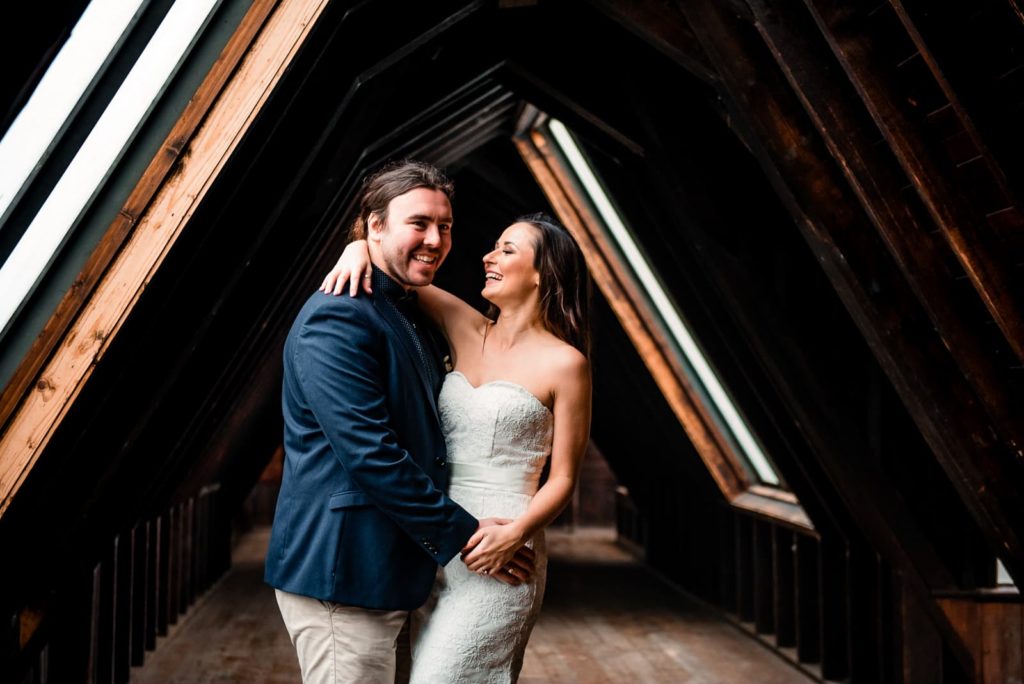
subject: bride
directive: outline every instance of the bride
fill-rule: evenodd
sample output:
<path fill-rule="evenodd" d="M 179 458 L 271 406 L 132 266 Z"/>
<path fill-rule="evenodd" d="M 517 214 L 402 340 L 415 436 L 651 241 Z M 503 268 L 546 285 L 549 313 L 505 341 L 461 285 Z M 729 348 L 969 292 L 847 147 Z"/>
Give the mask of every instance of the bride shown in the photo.
<path fill-rule="evenodd" d="M 481 528 L 468 542 L 460 559 L 454 559 L 439 572 L 429 599 L 414 621 L 411 681 L 415 683 L 455 682 L 516 682 L 527 642 L 541 603 L 547 573 L 543 530 L 567 504 L 573 492 L 588 439 L 591 414 L 588 313 L 590 281 L 580 249 L 568 233 L 542 213 L 520 217 L 502 233 L 493 250 L 483 257 L 484 279 L 483 297 L 491 304 L 487 317 L 454 295 L 432 285 L 418 289 L 420 307 L 442 329 L 451 349 L 454 369 L 444 380 L 438 403 L 450 468 L 449 496 L 477 518 L 496 517 L 511 519 L 509 524 Z M 324 292 L 357 294 L 359 283 L 369 293 L 371 267 L 367 241 L 351 242 L 321 287 Z M 525 544 L 536 552 L 534 581 L 516 584 L 499 582 L 487 576 L 511 572 L 513 555 Z M 545 483 L 539 485 L 544 465 L 550 465 Z M 371 230 L 370 241 L 380 238 Z"/>

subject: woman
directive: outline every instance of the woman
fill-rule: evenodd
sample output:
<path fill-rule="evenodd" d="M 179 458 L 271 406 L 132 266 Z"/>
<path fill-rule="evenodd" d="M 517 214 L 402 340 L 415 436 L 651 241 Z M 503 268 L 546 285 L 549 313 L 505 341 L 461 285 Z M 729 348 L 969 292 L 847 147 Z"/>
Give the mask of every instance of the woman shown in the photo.
<path fill-rule="evenodd" d="M 519 676 L 526 644 L 541 603 L 546 575 L 543 530 L 570 500 L 589 437 L 591 406 L 588 315 L 589 279 L 582 255 L 572 236 L 543 214 L 521 217 L 504 231 L 492 251 L 484 256 L 484 296 L 492 305 L 486 317 L 458 298 L 432 285 L 418 290 L 421 308 L 439 325 L 451 348 L 454 370 L 445 379 L 438 402 L 450 467 L 449 496 L 477 518 L 498 517 L 513 519 L 511 523 L 482 528 L 468 541 L 462 560 L 453 560 L 440 572 L 430 599 L 420 614 L 426 621 L 413 639 L 412 682 L 514 682 Z M 351 281 L 350 292 L 355 295 L 360 281 L 368 291 L 370 264 L 364 241 L 351 243 L 320 289 L 340 294 Z M 530 545 L 536 553 L 534 581 L 512 586 L 486 576 L 503 571 L 522 545 Z M 549 461 L 550 469 L 545 483 L 538 488 L 541 472 Z"/>

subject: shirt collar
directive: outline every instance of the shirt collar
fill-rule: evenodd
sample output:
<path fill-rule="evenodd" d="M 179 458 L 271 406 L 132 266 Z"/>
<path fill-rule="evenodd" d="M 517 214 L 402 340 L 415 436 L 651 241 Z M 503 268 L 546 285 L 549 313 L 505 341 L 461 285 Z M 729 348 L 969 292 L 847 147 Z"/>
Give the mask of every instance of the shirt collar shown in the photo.
<path fill-rule="evenodd" d="M 372 286 L 375 292 L 379 292 L 389 301 L 393 304 L 399 307 L 411 306 L 417 304 L 417 293 L 415 289 L 407 291 L 396 281 L 375 265 L 372 265 Z"/>

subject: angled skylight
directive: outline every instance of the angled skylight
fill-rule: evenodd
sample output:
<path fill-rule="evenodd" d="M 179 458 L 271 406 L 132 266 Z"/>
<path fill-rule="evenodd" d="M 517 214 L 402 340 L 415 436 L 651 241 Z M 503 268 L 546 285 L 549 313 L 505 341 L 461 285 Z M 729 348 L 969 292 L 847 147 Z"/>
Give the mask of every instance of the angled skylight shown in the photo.
<path fill-rule="evenodd" d="M 170 8 L 143 51 L 8 258 L 0 268 L 0 330 L 5 329 L 36 285 L 65 239 L 124 153 L 127 147 L 184 59 L 197 36 L 221 0 L 178 0 Z M 89 54 L 90 58 L 78 57 L 92 65 L 93 75 L 116 47 L 140 3 L 121 0 L 93 0 L 75 29 L 77 36 L 71 55 Z M 59 57 L 43 79 L 49 88 L 78 90 L 79 97 L 88 86 L 88 72 L 61 66 L 49 82 L 50 72 L 66 61 Z M 77 101 L 62 102 L 63 118 L 58 115 L 49 125 L 50 139 L 40 130 L 36 141 L 16 154 L 30 159 L 33 149 L 38 156 L 32 164 L 34 168 Z M 35 138 L 35 119 L 23 111 L 18 132 L 12 128 L 7 137 L 25 135 Z M 14 187 L 18 177 L 24 182 L 32 172 L 31 168 L 11 175 L 10 183 L 1 190 L 9 200 L 18 196 L 21 186 Z M 79 78 L 75 87 L 58 82 L 59 74 L 73 74 Z M 94 26 L 94 22 L 116 21 L 120 20 L 120 29 Z M 10 144 L 11 155 L 17 150 L 13 137 Z M 7 165 L 0 156 L 0 169 Z"/>
<path fill-rule="evenodd" d="M 27 182 L 45 159 L 49 150 L 103 67 L 126 37 L 143 0 L 94 0 L 85 9 L 69 37 L 37 85 L 30 98 L 0 141 L 0 216 L 4 215 Z"/>
<path fill-rule="evenodd" d="M 608 231 L 631 268 L 635 277 L 645 291 L 662 322 L 685 358 L 686 365 L 712 402 L 724 429 L 730 433 L 749 465 L 764 484 L 779 485 L 780 479 L 755 439 L 702 352 L 684 321 L 645 257 L 570 133 L 561 122 L 552 118 L 548 124 L 552 136 L 586 192 Z"/>

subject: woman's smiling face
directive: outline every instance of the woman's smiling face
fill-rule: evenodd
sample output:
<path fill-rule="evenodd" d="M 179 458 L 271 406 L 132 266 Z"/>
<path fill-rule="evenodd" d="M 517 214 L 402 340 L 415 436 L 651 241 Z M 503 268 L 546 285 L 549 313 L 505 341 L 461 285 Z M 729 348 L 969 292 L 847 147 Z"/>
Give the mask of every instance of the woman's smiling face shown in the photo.
<path fill-rule="evenodd" d="M 537 228 L 527 223 L 516 223 L 506 228 L 496 243 L 494 249 L 482 258 L 485 272 L 485 285 L 482 293 L 486 299 L 499 306 L 499 301 L 510 301 L 526 298 L 539 287 L 540 275 L 535 266 L 536 251 L 535 246 L 540 236 Z"/>

